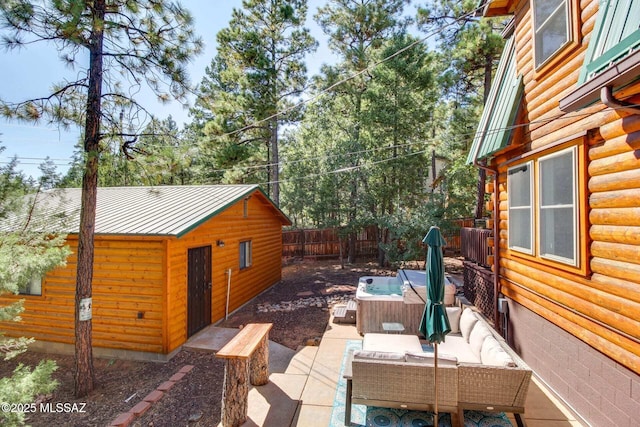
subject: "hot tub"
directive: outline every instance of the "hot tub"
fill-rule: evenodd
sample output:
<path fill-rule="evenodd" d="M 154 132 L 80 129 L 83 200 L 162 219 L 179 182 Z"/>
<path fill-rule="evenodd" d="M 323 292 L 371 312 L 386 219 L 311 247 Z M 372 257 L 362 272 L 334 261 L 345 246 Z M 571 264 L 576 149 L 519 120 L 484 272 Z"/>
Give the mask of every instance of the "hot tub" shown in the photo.
<path fill-rule="evenodd" d="M 357 330 L 360 334 L 384 332 L 382 326 L 382 322 L 393 322 L 402 323 L 405 328 L 404 333 L 411 334 L 418 334 L 419 325 L 424 310 L 426 297 L 426 272 L 422 270 L 412 270 L 398 269 L 396 277 L 364 276 L 359 279 L 356 295 L 357 310 L 356 317 Z M 455 287 L 445 278 L 445 289 L 455 291 Z M 445 304 L 449 303 L 445 297 Z"/>

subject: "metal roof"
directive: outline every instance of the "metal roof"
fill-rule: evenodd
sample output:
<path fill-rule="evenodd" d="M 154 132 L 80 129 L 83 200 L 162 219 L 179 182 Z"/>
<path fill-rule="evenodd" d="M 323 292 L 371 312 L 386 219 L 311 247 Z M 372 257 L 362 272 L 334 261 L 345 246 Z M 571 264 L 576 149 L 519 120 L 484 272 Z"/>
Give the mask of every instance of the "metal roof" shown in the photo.
<path fill-rule="evenodd" d="M 486 103 L 470 150 L 467 159 L 467 164 L 473 164 L 476 159 L 486 158 L 508 145 L 524 89 L 523 79 L 522 75 L 517 75 L 516 70 L 515 45 L 515 36 L 512 35 L 507 41 Z"/>
<path fill-rule="evenodd" d="M 289 220 L 262 191 L 257 185 L 196 185 L 190 186 L 118 187 L 102 187 L 97 189 L 97 205 L 95 227 L 95 234 L 120 235 L 156 235 L 181 236 L 240 200 L 256 192 L 262 195 L 285 225 L 291 224 Z M 50 231 L 69 234 L 78 233 L 80 219 L 81 189 L 76 188 L 49 190 L 39 194 L 36 211 L 47 218 L 47 227 Z"/>

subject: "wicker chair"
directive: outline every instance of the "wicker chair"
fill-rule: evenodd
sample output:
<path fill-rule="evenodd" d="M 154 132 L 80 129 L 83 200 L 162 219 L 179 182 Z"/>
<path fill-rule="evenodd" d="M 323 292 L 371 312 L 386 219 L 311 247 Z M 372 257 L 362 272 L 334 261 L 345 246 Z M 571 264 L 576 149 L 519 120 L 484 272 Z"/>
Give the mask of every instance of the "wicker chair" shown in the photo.
<path fill-rule="evenodd" d="M 490 330 L 506 352 L 511 356 L 516 366 L 510 367 L 489 366 L 476 364 L 464 363 L 458 363 L 458 408 L 461 414 L 464 409 L 513 413 L 518 427 L 524 427 L 525 423 L 521 415 L 525 410 L 525 402 L 532 374 L 532 370 L 507 344 L 492 328 Z"/>
<path fill-rule="evenodd" d="M 360 404 L 369 406 L 430 411 L 435 410 L 434 367 L 418 363 L 378 360 L 361 360 L 350 358 L 347 362 L 344 376 L 347 380 L 345 425 L 350 425 L 351 419 L 351 404 Z M 458 370 L 456 366 L 438 366 L 438 412 L 446 412 L 451 413 L 453 426 L 462 426 L 463 420 L 459 418 L 458 403 Z"/>

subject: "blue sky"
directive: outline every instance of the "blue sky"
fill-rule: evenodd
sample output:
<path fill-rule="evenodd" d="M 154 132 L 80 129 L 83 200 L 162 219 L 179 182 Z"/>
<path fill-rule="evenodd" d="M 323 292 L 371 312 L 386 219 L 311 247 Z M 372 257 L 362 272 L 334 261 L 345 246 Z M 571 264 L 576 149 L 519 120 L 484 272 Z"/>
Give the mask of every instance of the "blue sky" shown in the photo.
<path fill-rule="evenodd" d="M 15 102 L 48 95 L 51 86 L 67 78 L 72 80 L 76 72 L 64 66 L 59 59 L 54 45 L 41 43 L 16 51 L 0 51 L 0 97 L 7 101 Z M 0 163 L 4 164 L 15 155 L 19 157 L 19 167 L 26 175 L 39 176 L 38 166 L 47 155 L 53 159 L 61 174 L 66 171 L 79 135 L 79 129 L 64 131 L 43 121 L 34 125 L 20 122 L 10 122 L 0 119 L 0 145 L 7 148 L 0 155 Z M 191 63 L 189 70 L 192 83 L 199 83 L 204 75 L 205 68 L 216 54 L 216 45 L 215 38 L 218 31 L 228 26 L 233 8 L 241 8 L 242 0 L 183 0 L 182 4 L 190 10 L 195 18 L 195 29 L 205 42 L 205 51 Z M 333 63 L 333 57 L 324 40 L 322 31 L 312 19 L 318 7 L 324 4 L 325 0 L 309 0 L 307 26 L 320 44 L 318 51 L 306 60 L 310 76 L 317 73 L 322 63 Z M 165 118 L 170 114 L 180 125 L 188 120 L 188 112 L 179 103 L 159 104 L 151 94 L 142 94 L 137 99 L 159 118 Z"/>

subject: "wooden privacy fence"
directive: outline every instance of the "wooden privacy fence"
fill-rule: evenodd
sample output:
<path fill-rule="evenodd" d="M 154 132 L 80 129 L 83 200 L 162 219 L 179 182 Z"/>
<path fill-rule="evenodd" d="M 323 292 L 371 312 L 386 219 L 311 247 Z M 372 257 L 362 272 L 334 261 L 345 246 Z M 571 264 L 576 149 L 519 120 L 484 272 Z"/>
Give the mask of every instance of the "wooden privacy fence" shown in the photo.
<path fill-rule="evenodd" d="M 485 267 L 489 267 L 488 257 L 489 255 L 489 250 L 487 240 L 492 235 L 492 230 L 486 229 L 481 229 L 464 227 L 460 229 L 461 243 L 461 253 L 466 260 L 474 262 Z"/>
<path fill-rule="evenodd" d="M 315 259 L 328 258 L 338 258 L 340 254 L 340 241 L 337 228 L 326 228 L 324 229 L 304 229 L 283 231 L 283 258 L 311 258 Z M 378 255 L 378 230 L 376 226 L 369 226 L 357 234 L 356 245 L 356 257 L 372 257 Z M 461 227 L 473 225 L 473 219 L 453 220 L 453 226 L 443 230 L 443 236 L 447 242 L 445 250 L 449 253 L 460 253 L 461 248 L 460 231 Z M 342 238 L 342 253 L 346 258 L 347 252 L 347 238 Z"/>
<path fill-rule="evenodd" d="M 337 228 L 327 228 L 325 229 L 307 229 L 283 231 L 283 257 L 314 258 L 337 258 L 340 254 L 340 245 L 342 242 L 343 248 L 343 253 L 346 257 L 346 250 L 347 241 L 344 237 L 340 243 Z M 375 226 L 369 226 L 357 234 L 356 247 L 356 256 L 375 256 L 377 253 L 377 230 Z"/>

